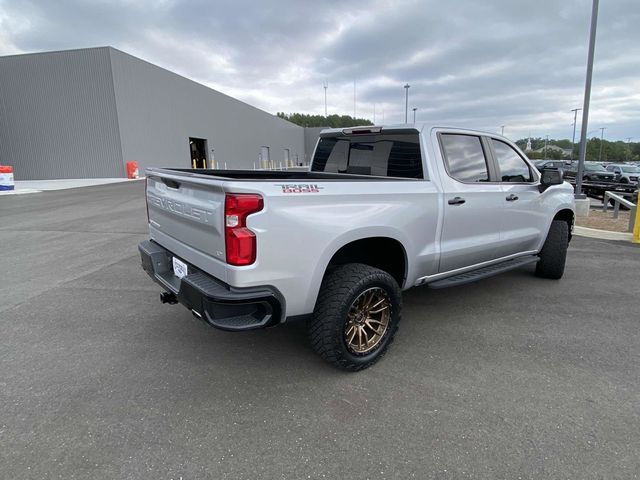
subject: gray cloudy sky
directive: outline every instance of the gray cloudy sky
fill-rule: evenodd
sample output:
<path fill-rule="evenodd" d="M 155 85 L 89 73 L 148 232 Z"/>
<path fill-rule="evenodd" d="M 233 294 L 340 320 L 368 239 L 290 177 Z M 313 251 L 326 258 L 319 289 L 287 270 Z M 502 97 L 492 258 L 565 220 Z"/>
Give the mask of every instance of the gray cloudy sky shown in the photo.
<path fill-rule="evenodd" d="M 572 131 L 572 108 L 582 107 L 591 0 L 508 0 L 336 1 L 276 0 L 271 1 L 159 0 L 52 1 L 0 0 L 0 54 L 7 54 L 110 45 L 205 84 L 268 111 L 324 113 L 323 81 L 328 81 L 328 113 L 353 114 L 353 80 L 357 82 L 357 115 L 373 119 L 375 106 L 377 123 L 398 123 L 404 121 L 404 83 L 411 84 L 409 107 L 417 107 L 417 120 L 495 130 L 505 124 L 505 134 L 515 139 L 526 135 L 570 138 Z M 606 138 L 640 140 L 640 0 L 601 0 L 589 129 L 591 137 L 599 135 L 598 127 L 607 127 Z"/>

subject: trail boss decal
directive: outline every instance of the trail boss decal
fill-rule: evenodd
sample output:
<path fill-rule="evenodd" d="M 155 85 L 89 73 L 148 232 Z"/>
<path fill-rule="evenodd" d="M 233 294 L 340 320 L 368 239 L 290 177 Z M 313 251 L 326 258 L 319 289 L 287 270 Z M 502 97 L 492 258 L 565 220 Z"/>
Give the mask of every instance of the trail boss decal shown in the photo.
<path fill-rule="evenodd" d="M 321 187 L 315 184 L 275 184 L 275 186 L 280 186 L 282 189 L 282 193 L 318 193 L 325 187 Z"/>

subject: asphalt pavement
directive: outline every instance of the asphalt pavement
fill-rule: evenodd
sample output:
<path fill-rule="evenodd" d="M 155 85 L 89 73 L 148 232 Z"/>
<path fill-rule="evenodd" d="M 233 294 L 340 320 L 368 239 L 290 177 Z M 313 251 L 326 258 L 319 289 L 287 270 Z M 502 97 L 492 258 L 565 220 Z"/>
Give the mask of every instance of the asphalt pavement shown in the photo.
<path fill-rule="evenodd" d="M 414 289 L 405 293 L 405 315 L 390 353 L 376 366 L 354 375 L 337 371 L 317 357 L 307 343 L 304 324 L 293 324 L 249 333 L 228 333 L 207 327 L 182 307 L 159 304 L 159 289 L 140 268 L 136 244 L 147 237 L 143 182 L 134 182 L 0 198 L 0 477 L 10 479 L 197 479 L 534 478 L 637 478 L 640 474 L 640 313 L 639 308 L 640 248 L 630 244 L 575 237 L 570 246 L 566 276 L 559 281 L 537 279 L 529 267 L 462 287 L 442 290 Z"/>

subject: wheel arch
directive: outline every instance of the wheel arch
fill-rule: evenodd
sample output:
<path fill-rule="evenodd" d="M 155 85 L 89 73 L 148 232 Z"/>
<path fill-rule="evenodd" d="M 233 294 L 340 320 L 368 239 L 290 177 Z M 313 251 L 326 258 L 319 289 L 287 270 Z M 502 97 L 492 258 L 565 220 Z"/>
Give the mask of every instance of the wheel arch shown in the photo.
<path fill-rule="evenodd" d="M 390 274 L 396 281 L 401 288 L 407 278 L 408 262 L 407 253 L 402 243 L 395 239 L 388 237 L 380 236 L 364 238 L 352 241 L 346 244 L 336 251 L 331 258 L 323 275 L 326 275 L 326 271 L 333 265 L 339 265 L 349 263 L 362 263 L 384 271 Z"/>
<path fill-rule="evenodd" d="M 407 251 L 406 244 L 401 235 L 396 235 L 397 232 L 384 230 L 372 232 L 368 231 L 356 232 L 352 231 L 347 235 L 338 238 L 325 249 L 312 276 L 311 284 L 305 304 L 312 311 L 316 303 L 323 279 L 332 265 L 348 263 L 363 263 L 388 272 L 397 282 L 401 289 L 411 274 L 411 269 L 408 261 L 409 255 Z M 372 261 L 371 252 L 383 247 L 388 247 L 394 256 L 388 255 L 385 250 L 386 263 Z M 397 265 L 390 265 L 397 260 Z"/>
<path fill-rule="evenodd" d="M 558 211 L 554 216 L 553 220 L 558 220 L 565 221 L 568 225 L 569 236 L 569 240 L 571 240 L 573 227 L 575 220 L 575 215 L 572 209 L 565 208 Z"/>

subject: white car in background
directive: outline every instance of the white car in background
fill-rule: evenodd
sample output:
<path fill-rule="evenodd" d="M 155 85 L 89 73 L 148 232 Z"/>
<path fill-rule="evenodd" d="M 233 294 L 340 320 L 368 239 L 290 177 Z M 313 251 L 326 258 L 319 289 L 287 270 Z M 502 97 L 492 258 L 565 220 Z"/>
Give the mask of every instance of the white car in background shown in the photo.
<path fill-rule="evenodd" d="M 616 176 L 615 178 L 617 182 L 626 183 L 637 184 L 640 176 L 640 167 L 634 165 L 626 164 L 610 164 L 606 166 L 607 170 L 614 173 Z"/>

